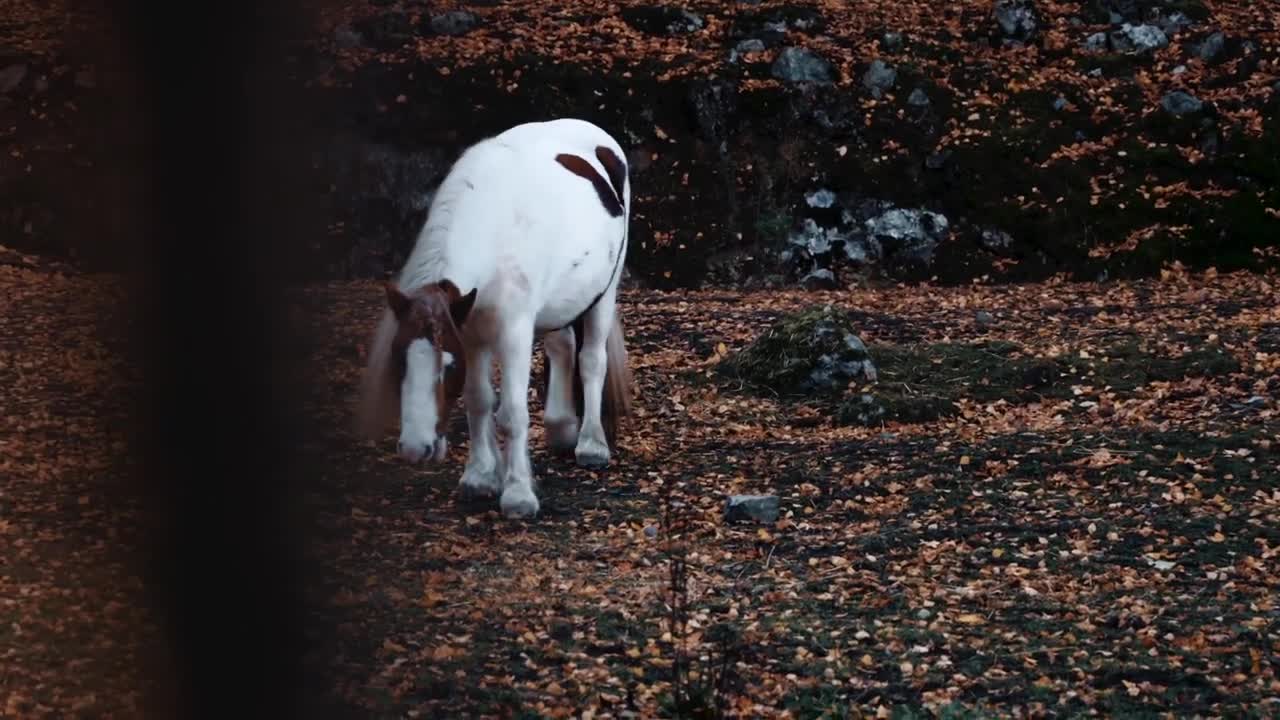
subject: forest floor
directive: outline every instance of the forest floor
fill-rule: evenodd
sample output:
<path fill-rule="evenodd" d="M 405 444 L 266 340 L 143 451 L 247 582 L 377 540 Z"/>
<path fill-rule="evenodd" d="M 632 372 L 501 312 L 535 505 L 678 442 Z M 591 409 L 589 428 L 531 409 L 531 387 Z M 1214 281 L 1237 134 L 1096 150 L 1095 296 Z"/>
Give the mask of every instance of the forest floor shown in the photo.
<path fill-rule="evenodd" d="M 636 386 L 636 410 L 611 468 L 588 472 L 544 451 L 536 401 L 531 439 L 543 511 L 533 522 L 506 521 L 489 504 L 459 504 L 454 491 L 467 445 L 457 430 L 445 465 L 410 467 L 385 444 L 360 444 L 346 433 L 351 398 L 381 297 L 374 282 L 337 283 L 301 289 L 298 302 L 319 343 L 307 409 L 324 429 L 305 450 L 315 461 L 304 503 L 320 529 L 311 550 L 328 572 L 309 591 L 310 669 L 356 717 L 666 717 L 677 696 L 686 716 L 798 717 L 961 715 L 1040 716 L 1108 715 L 1273 716 L 1280 707 L 1280 604 L 1280 415 L 1277 411 L 1280 329 L 1275 277 L 1172 274 L 1145 282 L 953 288 L 907 287 L 825 293 L 627 292 L 622 299 Z M 131 374 L 102 337 L 93 309 L 119 300 L 115 279 L 55 273 L 19 262 L 0 266 L 0 380 L 6 389 L 0 505 L 0 716 L 135 716 L 143 674 L 127 661 L 150 636 L 135 571 L 125 558 L 132 536 L 127 509 L 102 494 L 115 465 L 122 392 Z M 954 411 L 928 422 L 843 427 L 819 407 L 740 391 L 716 377 L 714 366 L 745 346 L 780 314 L 817 303 L 849 310 L 880 369 L 873 393 L 898 383 L 889 350 L 1009 340 L 1025 353 L 1088 367 L 1065 393 L 971 400 L 988 381 L 947 370 L 937 382 L 964 387 Z M 1212 349 L 1221 362 L 1191 362 L 1159 381 L 1103 384 L 1110 337 L 1139 336 L 1153 366 Z M 727 494 L 774 494 L 782 505 L 776 523 L 725 523 Z M 683 568 L 682 615 L 672 613 L 673 568 Z"/>

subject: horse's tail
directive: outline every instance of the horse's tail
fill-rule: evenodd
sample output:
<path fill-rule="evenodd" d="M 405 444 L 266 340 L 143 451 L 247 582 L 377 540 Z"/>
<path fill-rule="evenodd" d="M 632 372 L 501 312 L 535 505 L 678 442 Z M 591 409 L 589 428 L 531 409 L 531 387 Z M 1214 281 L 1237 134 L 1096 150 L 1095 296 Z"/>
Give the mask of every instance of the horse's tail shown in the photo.
<path fill-rule="evenodd" d="M 368 360 L 361 379 L 355 417 L 354 432 L 363 439 L 377 440 L 398 417 L 400 398 L 392 376 L 390 360 L 391 346 L 396 330 L 396 319 L 390 308 L 384 308 L 379 322 L 368 347 Z"/>
<path fill-rule="evenodd" d="M 602 422 L 610 445 L 616 449 L 620 420 L 631 415 L 632 410 L 631 395 L 632 376 L 628 361 L 621 315 L 615 315 L 615 319 L 606 342 L 607 365 L 602 404 Z"/>

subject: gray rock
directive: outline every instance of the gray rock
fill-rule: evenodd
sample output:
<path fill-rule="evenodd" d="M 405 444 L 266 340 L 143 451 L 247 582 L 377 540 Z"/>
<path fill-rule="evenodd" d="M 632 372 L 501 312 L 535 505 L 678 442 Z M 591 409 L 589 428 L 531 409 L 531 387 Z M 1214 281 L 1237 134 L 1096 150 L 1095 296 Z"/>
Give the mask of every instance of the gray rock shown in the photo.
<path fill-rule="evenodd" d="M 1087 76 L 1096 78 L 1098 77 L 1102 77 L 1103 73 L 1102 68 L 1098 67 L 1099 68 L 1095 68 L 1087 73 Z"/>
<path fill-rule="evenodd" d="M 725 521 L 730 523 L 743 521 L 765 523 L 772 523 L 777 521 L 780 515 L 780 502 L 778 496 L 768 495 L 735 495 L 727 498 L 724 514 Z"/>
<path fill-rule="evenodd" d="M 856 265 L 865 265 L 872 259 L 873 253 L 867 242 L 863 239 L 847 238 L 844 243 L 844 247 L 846 258 Z"/>
<path fill-rule="evenodd" d="M 810 290 L 814 290 L 835 289 L 838 285 L 834 274 L 830 269 L 824 268 L 814 268 L 801 279 L 800 283 L 803 288 Z"/>
<path fill-rule="evenodd" d="M 1030 41 L 1035 35 L 1039 28 L 1039 20 L 1034 4 L 1029 0 L 996 0 L 993 7 L 993 16 L 1000 31 L 1006 41 L 1022 43 Z"/>
<path fill-rule="evenodd" d="M 761 52 L 766 49 L 765 43 L 761 40 L 757 38 L 749 38 L 741 41 L 730 51 L 729 62 L 736 63 L 743 56 L 748 54 Z"/>
<path fill-rule="evenodd" d="M 897 70 L 876 58 L 864 74 L 862 80 L 863 85 L 869 90 L 873 97 L 880 98 L 884 92 L 889 90 L 896 84 Z"/>
<path fill-rule="evenodd" d="M 948 235 L 949 222 L 945 216 L 927 210 L 893 208 L 864 222 L 865 233 L 874 239 L 891 254 L 925 264 L 930 264 L 937 245 Z"/>
<path fill-rule="evenodd" d="M 637 29 L 650 34 L 663 35 L 689 34 L 702 29 L 706 23 L 702 17 L 684 8 L 669 6 L 641 6 L 624 8 L 622 14 L 623 20 Z"/>
<path fill-rule="evenodd" d="M 817 365 L 811 372 L 805 384 L 810 391 L 819 392 L 828 392 L 845 388 L 851 380 L 864 377 L 873 382 L 876 378 L 876 369 L 863 348 L 861 352 L 851 351 L 838 357 L 823 355 L 818 358 Z M 860 346 L 862 342 L 854 336 L 846 336 L 853 337 Z"/>
<path fill-rule="evenodd" d="M 800 31 L 807 32 L 815 30 L 819 28 L 823 22 L 822 17 L 817 11 L 799 14 L 792 17 L 790 21 L 790 27 Z"/>
<path fill-rule="evenodd" d="M 869 357 L 869 352 L 863 341 L 858 336 L 851 334 L 846 334 L 844 340 L 846 346 L 851 353 L 855 353 L 865 358 Z"/>
<path fill-rule="evenodd" d="M 1013 242 L 1013 238 L 1007 233 L 1003 231 L 994 229 L 983 229 L 980 235 L 979 242 L 982 247 L 993 252 L 997 252 L 1005 250 L 1011 246 Z"/>
<path fill-rule="evenodd" d="M 976 324 L 983 327 L 987 327 L 993 325 L 995 321 L 994 317 L 990 312 L 983 310 L 978 310 L 975 315 L 975 320 Z"/>
<path fill-rule="evenodd" d="M 774 78 L 791 83 L 806 83 L 829 84 L 834 81 L 834 69 L 830 62 L 806 48 L 788 47 L 781 51 L 771 68 L 771 74 Z"/>
<path fill-rule="evenodd" d="M 1211 62 L 1219 57 L 1225 49 L 1226 41 L 1225 35 L 1221 32 L 1215 32 L 1205 39 L 1200 45 L 1198 51 L 1199 57 L 1206 62 Z"/>
<path fill-rule="evenodd" d="M 895 52 L 901 50 L 904 46 L 904 36 L 898 32 L 885 32 L 881 39 L 881 44 L 884 49 L 889 52 Z"/>
<path fill-rule="evenodd" d="M 1183 74 L 1189 69 L 1184 65 L 1178 65 L 1171 70 L 1171 74 L 1175 76 Z"/>
<path fill-rule="evenodd" d="M 915 88 L 910 94 L 907 99 L 907 103 L 912 106 L 919 107 L 925 107 L 930 105 L 930 99 L 922 88 Z"/>
<path fill-rule="evenodd" d="M 1108 48 L 1108 35 L 1104 32 L 1098 32 L 1088 36 L 1083 43 L 1086 50 L 1097 52 L 1105 52 Z"/>
<path fill-rule="evenodd" d="M 1181 12 L 1175 12 L 1159 19 L 1158 23 L 1163 32 L 1168 35 L 1175 34 L 1193 24 L 1190 18 Z"/>
<path fill-rule="evenodd" d="M 1132 25 L 1126 22 L 1121 28 L 1110 33 L 1110 40 L 1111 46 L 1116 52 L 1135 53 L 1143 53 L 1166 47 L 1169 43 L 1168 37 L 1160 28 L 1153 25 Z"/>
<path fill-rule="evenodd" d="M 824 188 L 805 194 L 805 200 L 809 207 L 816 208 L 832 208 L 836 201 L 836 195 L 831 191 Z"/>
<path fill-rule="evenodd" d="M 1183 116 L 1200 112 L 1203 108 L 1203 102 L 1194 96 L 1181 90 L 1168 93 L 1161 100 L 1161 106 L 1167 112 L 1176 116 Z"/>
<path fill-rule="evenodd" d="M 464 10 L 454 10 L 432 16 L 429 22 L 429 26 L 432 32 L 438 35 L 455 36 L 465 35 L 479 25 L 479 18 L 472 13 Z"/>
<path fill-rule="evenodd" d="M 812 257 L 824 255 L 830 252 L 833 245 L 844 241 L 844 234 L 837 228 L 827 228 L 819 226 L 812 218 L 806 218 L 800 230 L 794 231 L 789 235 L 788 240 L 791 245 L 801 248 Z"/>
<path fill-rule="evenodd" d="M 1060 112 L 1066 109 L 1069 103 L 1065 97 L 1060 96 L 1055 99 L 1051 107 L 1056 111 Z"/>
<path fill-rule="evenodd" d="M 644 532 L 645 536 L 649 538 L 653 538 L 657 537 L 658 533 L 657 527 L 651 525 L 644 528 Z"/>
<path fill-rule="evenodd" d="M 19 86 L 28 74 L 28 65 L 21 63 L 6 67 L 0 71 L 0 94 L 6 94 L 11 92 Z"/>

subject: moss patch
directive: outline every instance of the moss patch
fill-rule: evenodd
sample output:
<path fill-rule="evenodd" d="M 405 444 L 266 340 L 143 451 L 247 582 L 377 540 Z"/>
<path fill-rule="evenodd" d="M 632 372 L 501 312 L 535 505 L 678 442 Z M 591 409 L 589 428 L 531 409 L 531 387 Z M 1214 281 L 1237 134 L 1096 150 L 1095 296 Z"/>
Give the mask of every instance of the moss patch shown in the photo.
<path fill-rule="evenodd" d="M 1006 341 L 863 347 L 856 339 L 855 327 L 846 313 L 831 307 L 812 307 L 781 318 L 751 344 L 725 358 L 717 369 L 722 379 L 733 381 L 751 392 L 814 402 L 833 410 L 836 423 L 874 425 L 887 421 L 926 422 L 957 413 L 959 401 L 1023 403 L 1073 397 L 1075 387 L 1088 386 L 1121 394 L 1130 393 L 1151 382 L 1228 373 L 1240 370 L 1237 359 L 1214 344 L 1196 347 L 1194 338 L 1177 343 L 1194 347 L 1181 354 L 1128 334 L 1099 347 L 1082 347 L 1055 357 L 1041 357 L 1017 344 Z M 875 365 L 874 381 L 847 368 L 859 368 L 868 358 Z"/>

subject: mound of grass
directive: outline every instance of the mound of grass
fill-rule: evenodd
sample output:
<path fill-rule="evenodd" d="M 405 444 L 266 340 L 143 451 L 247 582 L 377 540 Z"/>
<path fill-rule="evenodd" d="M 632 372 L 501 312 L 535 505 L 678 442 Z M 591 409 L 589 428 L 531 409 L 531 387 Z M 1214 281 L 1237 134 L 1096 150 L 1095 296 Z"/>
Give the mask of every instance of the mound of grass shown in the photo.
<path fill-rule="evenodd" d="M 868 353 L 847 314 L 828 306 L 810 308 L 781 318 L 747 347 L 726 357 L 717 368 L 722 377 L 739 381 L 755 390 L 783 396 L 809 395 L 842 389 L 856 377 L 866 375 Z"/>
<path fill-rule="evenodd" d="M 847 315 L 828 306 L 784 316 L 747 347 L 725 358 L 718 369 L 721 377 L 738 381 L 749 392 L 810 401 L 828 407 L 839 424 L 877 425 L 885 421 L 914 423 L 931 421 L 958 413 L 958 401 L 1024 403 L 1073 397 L 1073 387 L 1085 385 L 1121 394 L 1130 393 L 1152 382 L 1229 373 L 1240 369 L 1235 357 L 1209 344 L 1179 355 L 1144 347 L 1137 336 L 1127 336 L 1098 348 L 1084 348 L 1052 358 L 1037 357 L 1017 344 L 1005 341 L 864 347 Z M 864 368 L 875 368 L 868 376 Z"/>

